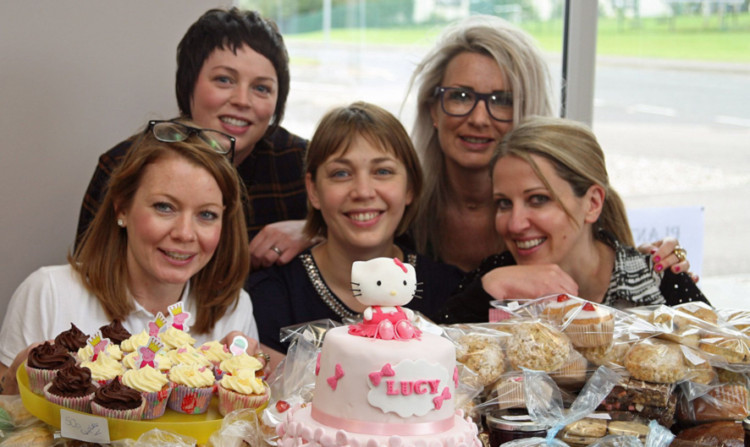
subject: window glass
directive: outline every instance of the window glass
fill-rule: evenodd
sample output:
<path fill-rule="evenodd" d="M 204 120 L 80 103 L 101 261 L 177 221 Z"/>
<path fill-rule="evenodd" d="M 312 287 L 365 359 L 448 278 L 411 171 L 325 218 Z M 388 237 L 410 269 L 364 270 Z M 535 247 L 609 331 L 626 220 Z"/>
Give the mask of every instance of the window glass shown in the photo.
<path fill-rule="evenodd" d="M 750 291 L 750 259 L 747 255 L 750 239 L 750 104 L 750 18 L 745 1 L 723 1 L 692 2 L 669 0 L 661 2 L 599 2 L 620 7 L 600 7 L 598 29 L 594 119 L 593 127 L 607 156 L 611 182 L 623 197 L 629 210 L 656 207 L 694 207 L 703 210 L 703 257 L 699 247 L 689 251 L 688 258 L 704 277 L 700 284 L 711 301 L 717 301 L 725 292 L 714 279 L 721 279 L 721 285 L 727 285 L 726 278 Z M 658 219 L 649 227 L 641 227 L 645 236 L 671 234 L 684 238 L 675 225 Z"/>
<path fill-rule="evenodd" d="M 500 16 L 531 32 L 547 53 L 552 73 L 559 83 L 562 36 L 562 1 L 450 0 L 382 0 L 280 1 L 272 0 L 258 1 L 247 0 L 237 2 L 240 7 L 256 9 L 278 23 L 290 53 L 292 81 L 284 122 L 288 129 L 308 138 L 312 135 L 318 120 L 329 108 L 359 100 L 372 102 L 385 108 L 400 118 L 410 132 L 415 106 L 412 98 L 404 102 L 412 71 L 446 25 L 454 20 L 474 14 L 490 14 Z"/>

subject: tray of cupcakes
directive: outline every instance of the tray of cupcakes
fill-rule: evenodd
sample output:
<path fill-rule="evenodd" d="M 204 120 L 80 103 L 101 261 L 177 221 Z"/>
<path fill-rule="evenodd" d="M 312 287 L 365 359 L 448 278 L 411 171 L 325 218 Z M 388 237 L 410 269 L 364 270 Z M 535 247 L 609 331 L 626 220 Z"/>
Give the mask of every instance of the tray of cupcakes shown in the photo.
<path fill-rule="evenodd" d="M 202 444 L 221 427 L 222 417 L 237 409 L 250 408 L 260 412 L 267 404 L 270 397 L 269 387 L 258 375 L 262 370 L 262 364 L 244 351 L 248 341 L 239 336 L 229 347 L 212 340 L 196 347 L 185 323 L 188 317 L 178 303 L 169 309 L 171 316 L 182 315 L 177 319 L 159 315 L 141 333 L 131 335 L 116 320 L 89 337 L 71 323 L 71 329 L 58 335 L 53 342 L 45 342 L 30 351 L 27 361 L 16 371 L 22 400 L 28 411 L 41 420 L 58 428 L 62 426 L 61 409 L 84 415 L 103 417 L 107 425 L 110 440 L 136 438 L 154 428 L 192 437 Z"/>

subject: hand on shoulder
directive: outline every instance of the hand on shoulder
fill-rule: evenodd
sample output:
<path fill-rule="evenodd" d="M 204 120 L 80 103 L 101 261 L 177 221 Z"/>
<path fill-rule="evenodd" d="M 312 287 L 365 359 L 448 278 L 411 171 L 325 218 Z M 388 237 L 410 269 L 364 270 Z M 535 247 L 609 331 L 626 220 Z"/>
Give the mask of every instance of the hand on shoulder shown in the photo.
<path fill-rule="evenodd" d="M 283 265 L 288 263 L 301 252 L 313 245 L 314 241 L 305 236 L 303 231 L 305 220 L 288 220 L 266 225 L 251 241 L 249 247 L 251 258 L 251 269 L 254 270 L 268 267 L 274 264 Z"/>

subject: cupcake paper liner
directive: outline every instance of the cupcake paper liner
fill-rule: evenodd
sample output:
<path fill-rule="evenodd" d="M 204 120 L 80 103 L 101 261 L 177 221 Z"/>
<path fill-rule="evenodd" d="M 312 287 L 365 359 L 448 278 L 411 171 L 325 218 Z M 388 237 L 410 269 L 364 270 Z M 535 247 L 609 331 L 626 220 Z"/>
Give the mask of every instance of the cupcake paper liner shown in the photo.
<path fill-rule="evenodd" d="M 50 393 L 49 390 L 52 384 L 50 383 L 44 387 L 44 395 L 47 400 L 55 404 L 68 408 L 82 412 L 91 413 L 91 406 L 90 404 L 94 396 L 94 392 L 88 395 L 76 397 L 59 396 Z"/>
<path fill-rule="evenodd" d="M 142 416 L 144 420 L 154 419 L 162 416 L 167 408 L 167 404 L 173 388 L 173 383 L 168 383 L 162 390 L 154 392 L 141 392 L 145 402 L 145 407 Z"/>
<path fill-rule="evenodd" d="M 118 410 L 104 407 L 92 400 L 91 403 L 91 410 L 94 415 L 117 419 L 132 420 L 137 421 L 141 419 L 145 406 L 145 400 L 142 399 L 139 407 L 132 409 Z"/>
<path fill-rule="evenodd" d="M 569 324 L 565 331 L 568 336 L 575 347 L 595 347 L 609 345 L 613 340 L 614 318 L 597 323 L 585 324 Z"/>
<path fill-rule="evenodd" d="M 43 395 L 45 386 L 53 380 L 59 370 L 58 369 L 50 370 L 41 369 L 30 367 L 27 364 L 26 369 L 29 381 L 29 386 L 32 391 L 33 392 L 38 395 Z"/>
<path fill-rule="evenodd" d="M 186 414 L 201 414 L 207 411 L 210 404 L 213 393 L 213 387 L 196 388 L 183 385 L 176 384 L 168 400 L 168 407 L 175 411 Z"/>
<path fill-rule="evenodd" d="M 254 394 L 250 395 L 241 394 L 231 390 L 229 390 L 220 385 L 218 386 L 219 404 L 219 413 L 223 416 L 237 409 L 255 409 L 259 408 L 269 400 L 270 396 L 269 389 L 265 386 L 265 393 L 261 395 Z"/>

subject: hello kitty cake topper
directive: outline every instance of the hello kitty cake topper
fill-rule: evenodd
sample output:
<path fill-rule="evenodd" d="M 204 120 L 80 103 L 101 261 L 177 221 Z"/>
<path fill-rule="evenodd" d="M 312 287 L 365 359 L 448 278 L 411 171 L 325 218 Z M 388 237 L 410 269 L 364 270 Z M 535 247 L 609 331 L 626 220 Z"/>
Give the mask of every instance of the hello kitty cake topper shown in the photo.
<path fill-rule="evenodd" d="M 402 263 L 398 258 L 390 258 L 383 257 L 365 261 L 355 261 L 352 266 L 352 290 L 356 299 L 362 304 L 368 306 L 363 313 L 363 322 L 349 326 L 349 333 L 353 335 L 390 340 L 400 339 L 406 340 L 420 337 L 421 331 L 413 326 L 414 314 L 412 310 L 402 307 L 410 302 L 414 296 L 417 284 L 415 268 L 411 265 Z"/>

